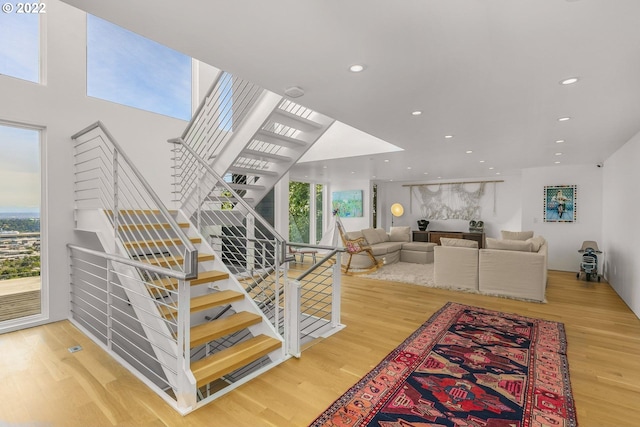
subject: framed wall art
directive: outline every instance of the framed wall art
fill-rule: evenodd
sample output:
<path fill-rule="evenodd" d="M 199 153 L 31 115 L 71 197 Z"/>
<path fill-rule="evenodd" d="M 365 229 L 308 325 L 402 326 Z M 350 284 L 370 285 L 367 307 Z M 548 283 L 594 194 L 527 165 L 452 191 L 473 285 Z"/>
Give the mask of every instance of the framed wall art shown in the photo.
<path fill-rule="evenodd" d="M 332 193 L 332 207 L 334 211 L 337 210 L 338 215 L 341 217 L 363 217 L 363 190 L 349 190 L 347 191 L 338 191 Z"/>
<path fill-rule="evenodd" d="M 544 222 L 576 222 L 576 211 L 577 185 L 559 185 L 557 186 L 544 186 Z"/>

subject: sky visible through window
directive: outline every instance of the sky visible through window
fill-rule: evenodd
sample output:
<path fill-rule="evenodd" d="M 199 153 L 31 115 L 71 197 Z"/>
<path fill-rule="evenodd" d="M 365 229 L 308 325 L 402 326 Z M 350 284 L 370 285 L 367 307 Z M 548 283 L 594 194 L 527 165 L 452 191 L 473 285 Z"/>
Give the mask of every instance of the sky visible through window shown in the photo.
<path fill-rule="evenodd" d="M 87 15 L 87 95 L 161 114 L 185 120 L 191 120 L 191 58 L 183 54 L 92 15 Z"/>
<path fill-rule="evenodd" d="M 39 131 L 9 126 L 0 125 L 0 177 L 0 214 L 28 213 L 39 214 L 40 208 L 40 162 Z"/>
<path fill-rule="evenodd" d="M 2 5 L 12 4 L 14 13 L 0 13 L 0 74 L 6 75 L 34 82 L 39 82 L 39 14 L 15 13 L 17 2 L 3 0 Z"/>

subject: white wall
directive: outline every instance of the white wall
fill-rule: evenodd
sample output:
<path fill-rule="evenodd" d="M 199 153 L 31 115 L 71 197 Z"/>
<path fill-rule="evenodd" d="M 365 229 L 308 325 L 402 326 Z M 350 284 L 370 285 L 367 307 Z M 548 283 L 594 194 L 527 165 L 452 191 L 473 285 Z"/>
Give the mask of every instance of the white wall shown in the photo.
<path fill-rule="evenodd" d="M 47 60 L 46 85 L 40 85 L 0 75 L 0 120 L 45 127 L 45 171 L 43 191 L 45 198 L 43 209 L 48 215 L 44 228 L 43 243 L 43 256 L 48 262 L 48 276 L 43 276 L 43 282 L 48 280 L 50 300 L 50 322 L 68 317 L 69 284 L 66 244 L 75 241 L 74 232 L 73 153 L 71 135 L 97 120 L 102 120 L 165 202 L 170 200 L 170 148 L 166 140 L 181 135 L 186 122 L 92 98 L 86 97 L 86 22 L 85 13 L 55 0 L 51 0 L 47 3 L 46 26 L 46 54 Z"/>
<path fill-rule="evenodd" d="M 520 176 L 505 176 L 494 179 L 505 181 L 494 184 L 486 184 L 485 192 L 480 201 L 481 215 L 480 219 L 484 221 L 486 237 L 499 237 L 501 230 L 508 230 L 519 231 L 521 216 L 521 199 L 520 194 L 521 180 Z M 410 226 L 414 230 L 418 230 L 417 220 L 421 218 L 420 205 L 415 193 L 411 201 L 409 187 L 403 187 L 403 182 L 379 182 L 378 187 L 378 206 L 379 226 L 388 230 L 391 225 L 391 215 L 390 208 L 392 204 L 399 203 L 403 205 L 405 211 L 404 215 L 393 219 L 394 226 Z M 468 220 L 430 220 L 430 223 L 427 230 L 434 231 L 468 231 Z M 489 180 L 483 177 L 476 179 L 465 179 L 465 181 Z M 436 182 L 423 181 L 425 182 L 411 182 L 411 184 L 427 183 L 432 184 Z M 462 180 L 448 180 L 445 182 L 458 182 Z M 418 190 L 413 189 L 414 193 Z"/>
<path fill-rule="evenodd" d="M 639 318 L 640 316 L 640 267 L 639 256 L 640 228 L 637 224 L 640 210 L 640 192 L 638 188 L 640 181 L 640 170 L 638 161 L 640 160 L 640 132 L 608 159 L 604 162 L 603 175 L 603 183 L 604 193 L 602 202 L 603 208 L 603 230 L 604 242 L 603 246 L 606 256 L 606 275 L 610 284 Z"/>
<path fill-rule="evenodd" d="M 344 181 L 333 181 L 327 185 L 329 202 L 328 206 L 329 210 L 325 215 L 325 222 L 331 219 L 331 211 L 332 193 L 338 191 L 359 190 L 363 191 L 363 217 L 341 217 L 341 221 L 347 231 L 355 231 L 370 227 L 371 221 L 371 184 L 369 180 L 365 179 L 351 179 Z"/>
<path fill-rule="evenodd" d="M 549 269 L 567 271 L 578 271 L 580 256 L 577 251 L 585 240 L 593 240 L 602 245 L 602 205 L 603 201 L 602 178 L 602 169 L 595 165 L 589 165 L 536 168 L 532 168 L 523 170 L 521 195 L 522 199 L 522 230 L 533 230 L 536 235 L 542 235 L 549 243 Z M 572 223 L 543 222 L 543 202 L 544 186 L 551 185 L 577 185 L 576 211 L 577 215 L 576 222 Z"/>

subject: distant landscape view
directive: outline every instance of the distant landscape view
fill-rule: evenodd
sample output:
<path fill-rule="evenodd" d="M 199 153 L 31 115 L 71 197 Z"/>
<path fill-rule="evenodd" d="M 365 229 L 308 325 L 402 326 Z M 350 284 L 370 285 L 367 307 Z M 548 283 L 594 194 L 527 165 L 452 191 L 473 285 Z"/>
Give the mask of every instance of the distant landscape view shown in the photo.
<path fill-rule="evenodd" d="M 37 130 L 0 125 L 0 201 L 0 321 L 8 320 L 40 313 L 41 280 L 40 197 L 40 136 Z"/>

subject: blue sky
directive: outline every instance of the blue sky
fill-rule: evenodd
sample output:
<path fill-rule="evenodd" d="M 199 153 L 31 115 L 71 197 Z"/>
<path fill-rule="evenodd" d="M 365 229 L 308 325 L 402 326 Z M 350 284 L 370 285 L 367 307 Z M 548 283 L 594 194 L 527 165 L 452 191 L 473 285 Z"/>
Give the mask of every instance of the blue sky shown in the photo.
<path fill-rule="evenodd" d="M 88 54 L 87 63 L 87 95 L 186 120 L 191 120 L 191 58 L 185 55 L 94 16 L 87 15 Z"/>
<path fill-rule="evenodd" d="M 40 162 L 39 131 L 0 125 L 0 212 L 28 212 L 39 211 L 40 201 Z"/>
<path fill-rule="evenodd" d="M 3 74 L 35 82 L 39 82 L 39 18 L 37 14 L 18 14 L 14 13 L 0 13 L 0 40 L 2 44 L 0 46 L 0 74 Z M 3 0 L 1 4 L 11 3 L 15 5 L 16 1 L 7 1 Z"/>

